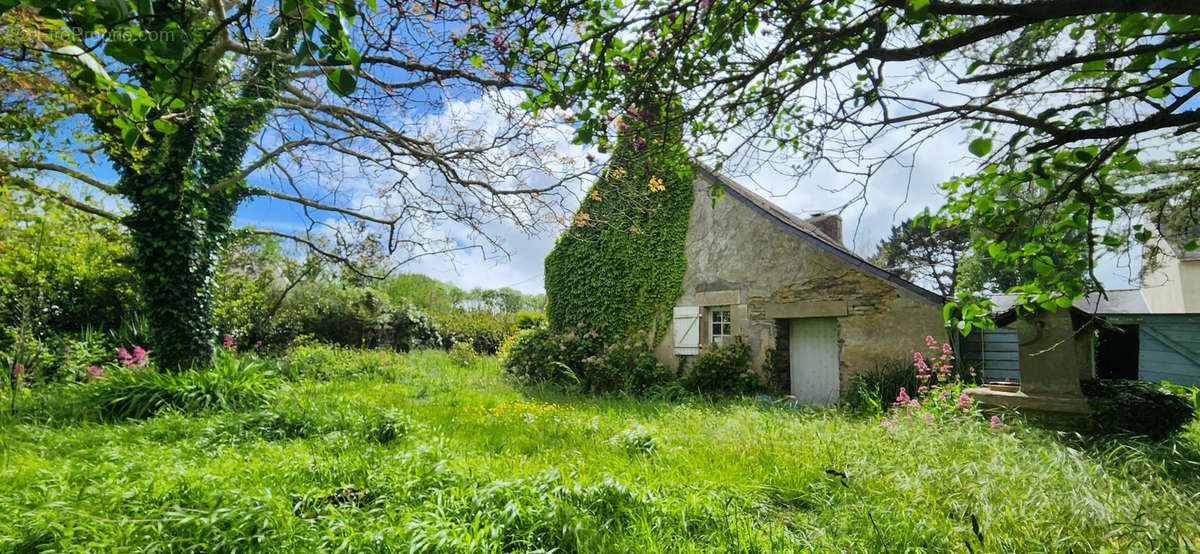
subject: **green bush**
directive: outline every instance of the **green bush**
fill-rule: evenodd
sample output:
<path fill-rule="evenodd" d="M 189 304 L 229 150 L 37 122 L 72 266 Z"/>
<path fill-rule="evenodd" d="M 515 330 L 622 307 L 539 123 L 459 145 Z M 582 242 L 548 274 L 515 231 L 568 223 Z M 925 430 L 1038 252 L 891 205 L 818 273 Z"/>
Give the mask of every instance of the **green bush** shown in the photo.
<path fill-rule="evenodd" d="M 109 419 L 136 419 L 150 417 L 166 409 L 172 409 L 187 413 L 209 410 L 241 409 L 258 405 L 265 399 L 273 374 L 260 362 L 227 354 L 217 354 L 212 368 L 198 369 L 193 368 L 175 373 L 159 372 L 149 368 L 129 369 L 111 368 L 107 377 L 89 385 L 89 401 L 99 410 L 102 417 Z"/>
<path fill-rule="evenodd" d="M 674 380 L 675 374 L 655 360 L 644 333 L 636 333 L 624 340 L 607 345 L 602 344 L 596 332 L 578 324 L 573 330 L 563 334 L 557 334 L 543 326 L 520 332 L 509 345 L 503 360 L 505 367 L 509 374 L 525 382 L 536 383 L 547 383 L 594 392 L 624 392 L 642 395 L 650 393 Z"/>
<path fill-rule="evenodd" d="M 401 351 L 442 347 L 442 336 L 436 324 L 428 314 L 408 304 L 394 304 L 376 291 L 366 288 L 341 288 L 319 282 L 303 288 L 288 299 L 288 309 L 284 317 L 295 318 L 298 322 L 293 326 L 304 334 L 309 334 L 319 340 L 345 346 L 371 348 L 390 348 Z"/>
<path fill-rule="evenodd" d="M 1181 429 L 1195 418 L 1196 413 L 1189 399 L 1164 389 L 1159 384 L 1136 381 L 1116 380 L 1090 380 L 1082 382 L 1083 391 L 1093 412 L 1092 416 L 1097 430 L 1103 433 L 1131 433 L 1157 439 L 1165 438 Z"/>
<path fill-rule="evenodd" d="M 600 346 L 599 341 L 590 335 L 578 335 L 572 332 L 569 337 L 555 333 L 547 327 L 538 327 L 518 333 L 513 339 L 503 360 L 504 366 L 508 373 L 522 382 L 531 383 L 547 383 L 562 386 L 578 386 L 582 384 L 578 372 L 584 359 L 598 353 Z"/>
<path fill-rule="evenodd" d="M 77 333 L 86 328 L 106 329 L 118 325 L 123 316 L 138 307 L 137 277 L 125 264 L 130 254 L 128 235 L 119 224 L 75 210 L 53 201 L 43 202 L 21 191 L 0 188 L 0 324 L 12 324 L 20 316 L 20 302 L 32 302 L 37 329 L 43 334 Z M 0 342 L 0 351 L 8 347 L 7 342 Z"/>
<path fill-rule="evenodd" d="M 458 365 L 466 367 L 472 365 L 477 362 L 479 356 L 474 347 L 470 342 L 457 342 L 451 348 L 448 355 L 452 362 Z"/>
<path fill-rule="evenodd" d="M 581 379 L 592 392 L 627 392 L 640 395 L 675 379 L 674 373 L 656 360 L 649 346 L 646 333 L 638 332 L 623 341 L 608 345 L 597 354 L 583 360 Z"/>
<path fill-rule="evenodd" d="M 726 345 L 709 345 L 693 360 L 683 382 L 684 386 L 690 391 L 718 396 L 747 394 L 758 391 L 761 387 L 760 379 L 750 371 L 750 348 L 742 336 L 736 336 Z"/>
<path fill-rule="evenodd" d="M 499 314 L 481 310 L 454 310 L 436 316 L 437 324 L 442 334 L 444 347 L 450 349 L 454 344 L 466 342 L 473 345 L 477 353 L 491 355 L 497 353 L 500 346 L 511 333 L 516 317 L 511 314 Z"/>

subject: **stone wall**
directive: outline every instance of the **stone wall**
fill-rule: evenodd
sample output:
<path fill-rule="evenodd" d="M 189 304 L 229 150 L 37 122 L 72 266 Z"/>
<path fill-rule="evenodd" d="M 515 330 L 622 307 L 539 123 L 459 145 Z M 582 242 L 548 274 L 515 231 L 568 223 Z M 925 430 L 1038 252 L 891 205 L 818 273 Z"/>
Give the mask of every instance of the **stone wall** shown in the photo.
<path fill-rule="evenodd" d="M 731 306 L 734 333 L 745 336 L 751 347 L 754 367 L 764 373 L 763 362 L 767 351 L 776 347 L 777 324 L 786 333 L 786 320 L 798 317 L 837 317 L 843 392 L 854 375 L 889 363 L 910 363 L 913 350 L 925 348 L 924 337 L 931 334 L 941 341 L 945 335 L 941 314 L 941 302 L 874 275 L 772 219 L 760 206 L 728 191 L 714 205 L 709 191 L 712 183 L 698 177 L 685 250 L 689 264 L 683 280 L 684 292 L 676 306 Z M 659 361 L 677 368 L 688 358 L 674 355 L 673 336 L 670 328 L 655 349 Z"/>

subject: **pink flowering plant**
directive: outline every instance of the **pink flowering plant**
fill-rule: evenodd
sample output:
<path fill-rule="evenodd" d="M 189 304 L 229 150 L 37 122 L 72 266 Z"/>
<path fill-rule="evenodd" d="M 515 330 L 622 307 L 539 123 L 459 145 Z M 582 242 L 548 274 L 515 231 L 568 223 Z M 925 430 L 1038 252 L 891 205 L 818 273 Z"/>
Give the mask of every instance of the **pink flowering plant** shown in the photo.
<path fill-rule="evenodd" d="M 931 336 L 926 336 L 927 354 L 917 350 L 913 355 L 913 365 L 919 385 L 916 391 L 909 391 L 902 387 L 894 402 L 891 415 L 883 418 L 881 422 L 884 426 L 892 426 L 905 419 L 914 419 L 929 423 L 951 423 L 956 424 L 980 419 L 981 413 L 971 397 L 963 391 L 974 383 L 975 373 L 972 367 L 967 368 L 967 379 L 956 369 L 954 351 L 949 343 L 940 343 Z M 990 422 L 993 429 L 1003 428 L 1003 423 L 998 416 L 992 416 Z"/>
<path fill-rule="evenodd" d="M 117 360 L 121 366 L 130 369 L 136 369 L 143 368 L 148 362 L 147 351 L 140 346 L 135 345 L 131 353 L 123 347 L 117 348 Z"/>

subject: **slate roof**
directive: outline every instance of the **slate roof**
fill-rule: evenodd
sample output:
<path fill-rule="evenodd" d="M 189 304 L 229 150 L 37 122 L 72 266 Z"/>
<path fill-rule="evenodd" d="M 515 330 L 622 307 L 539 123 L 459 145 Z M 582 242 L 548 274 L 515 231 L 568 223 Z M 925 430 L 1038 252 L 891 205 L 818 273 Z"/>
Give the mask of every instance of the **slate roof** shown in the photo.
<path fill-rule="evenodd" d="M 838 240 L 829 236 L 810 223 L 774 204 L 731 179 L 716 172 L 702 163 L 694 161 L 695 166 L 702 176 L 709 180 L 723 185 L 726 194 L 746 204 L 752 209 L 792 233 L 808 240 L 823 250 L 843 259 L 864 272 L 885 280 L 935 302 L 944 303 L 945 299 L 939 294 L 926 289 L 877 266 L 848 248 Z"/>
<path fill-rule="evenodd" d="M 1105 315 L 1128 314 L 1146 314 L 1150 313 L 1140 289 L 1118 289 L 1105 291 L 1104 295 L 1094 292 L 1074 302 L 1073 307 L 1087 314 Z M 1012 294 L 991 295 L 991 300 L 996 303 L 993 313 L 1004 313 L 1012 309 L 1016 295 Z"/>

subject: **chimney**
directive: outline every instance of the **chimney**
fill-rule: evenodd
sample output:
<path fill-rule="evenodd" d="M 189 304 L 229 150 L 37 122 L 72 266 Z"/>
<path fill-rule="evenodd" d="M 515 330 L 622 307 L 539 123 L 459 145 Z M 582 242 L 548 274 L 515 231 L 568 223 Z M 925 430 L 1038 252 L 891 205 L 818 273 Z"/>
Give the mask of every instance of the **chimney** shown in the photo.
<path fill-rule="evenodd" d="M 826 235 L 831 238 L 839 244 L 842 244 L 842 221 L 840 216 L 836 214 L 823 214 L 819 213 L 805 220 L 814 226 Z"/>

